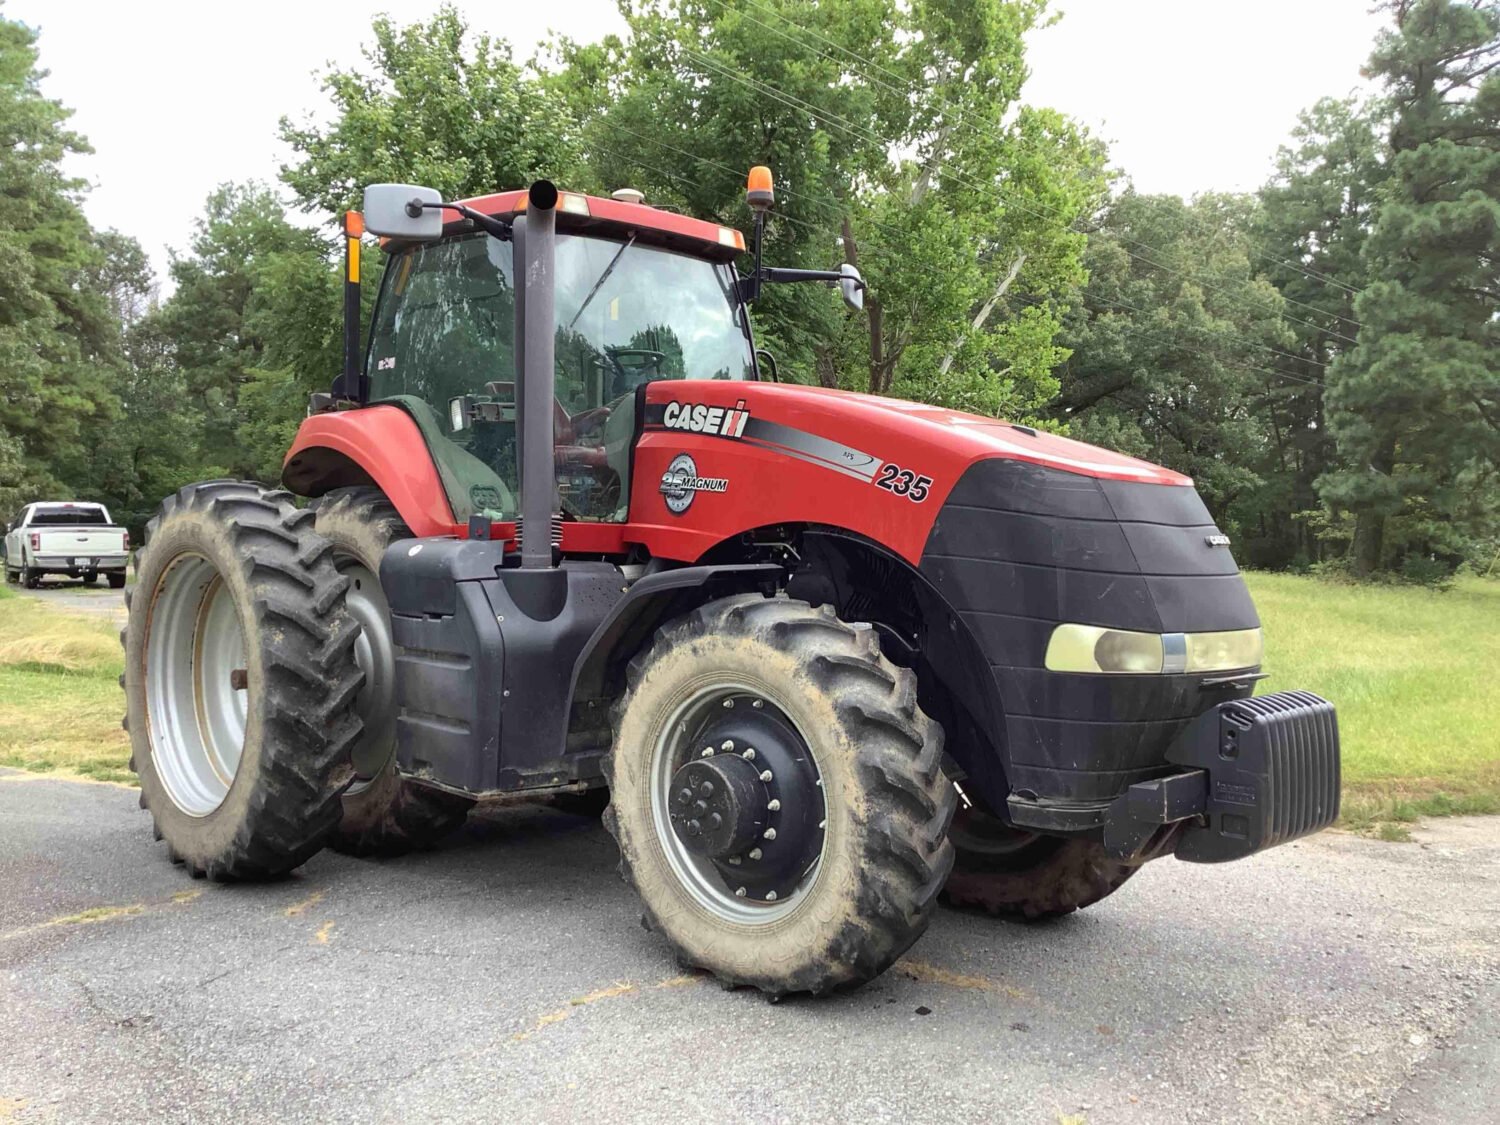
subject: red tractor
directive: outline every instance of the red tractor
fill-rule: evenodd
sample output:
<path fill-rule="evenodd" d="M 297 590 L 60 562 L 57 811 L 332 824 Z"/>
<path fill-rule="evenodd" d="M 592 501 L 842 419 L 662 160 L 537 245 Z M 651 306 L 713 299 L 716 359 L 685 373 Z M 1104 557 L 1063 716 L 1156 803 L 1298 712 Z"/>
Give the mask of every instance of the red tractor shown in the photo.
<path fill-rule="evenodd" d="M 605 199 L 558 192 L 549 182 L 455 204 L 426 188 L 376 184 L 348 219 L 344 372 L 314 403 L 285 459 L 281 492 L 229 480 L 190 485 L 167 499 L 149 525 L 125 639 L 128 722 L 143 801 L 173 858 L 196 875 L 228 881 L 282 876 L 324 847 L 381 856 L 428 844 L 457 827 L 475 802 L 531 794 L 603 812 L 646 918 L 687 963 L 774 995 L 857 986 L 888 968 L 923 932 L 939 897 L 1026 919 L 1063 914 L 1107 897 L 1153 857 L 1230 861 L 1329 825 L 1339 810 L 1339 740 L 1332 706 L 1302 691 L 1251 698 L 1262 657 L 1259 620 L 1222 535 L 1186 477 L 1029 427 L 932 406 L 778 382 L 755 342 L 749 307 L 765 284 L 825 282 L 858 308 L 864 284 L 857 271 L 778 270 L 759 261 L 771 174 L 755 169 L 747 196 L 756 217 L 753 269 L 740 276 L 741 232 L 642 204 L 636 192 Z M 358 239 L 367 227 L 389 256 L 367 346 L 360 355 Z"/>

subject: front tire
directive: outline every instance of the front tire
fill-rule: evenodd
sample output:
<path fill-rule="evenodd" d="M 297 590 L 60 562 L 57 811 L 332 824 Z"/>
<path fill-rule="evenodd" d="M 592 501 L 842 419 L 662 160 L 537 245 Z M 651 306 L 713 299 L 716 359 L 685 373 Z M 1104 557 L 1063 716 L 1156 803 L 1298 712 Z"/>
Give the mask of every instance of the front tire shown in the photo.
<path fill-rule="evenodd" d="M 951 906 L 981 910 L 992 915 L 1026 921 L 1039 921 L 1062 916 L 1092 905 L 1118 890 L 1140 867 L 1108 857 L 1101 843 L 1083 838 L 1048 837 L 1011 828 L 977 804 L 958 811 L 951 835 L 955 849 L 955 864 L 942 897 Z"/>
<path fill-rule="evenodd" d="M 377 488 L 354 487 L 333 490 L 313 503 L 316 532 L 333 544 L 335 565 L 349 581 L 348 605 L 362 629 L 355 655 L 366 676 L 357 704 L 365 729 L 353 752 L 356 781 L 343 796 L 343 816 L 329 844 L 337 851 L 356 856 L 395 856 L 434 844 L 462 826 L 474 801 L 412 782 L 398 773 L 395 751 L 394 653 L 389 608 L 378 578 L 381 560 L 391 542 L 411 535 L 396 509 Z"/>
<path fill-rule="evenodd" d="M 124 641 L 127 720 L 132 746 L 131 766 L 139 773 L 142 807 L 150 810 L 157 835 L 193 874 L 223 881 L 277 877 L 302 864 L 320 849 L 338 822 L 340 794 L 352 777 L 349 752 L 361 729 L 353 704 L 363 679 L 352 652 L 359 629 L 344 605 L 345 580 L 334 567 L 331 544 L 314 534 L 312 513 L 297 509 L 285 492 L 266 492 L 254 484 L 222 481 L 187 486 L 166 500 L 148 525 Z"/>
<path fill-rule="evenodd" d="M 681 961 L 708 970 L 728 984 L 751 985 L 775 996 L 857 987 L 885 970 L 923 934 L 953 858 L 945 835 L 957 798 L 941 769 L 942 729 L 917 707 L 915 676 L 884 659 L 871 626 L 845 624 L 827 607 L 751 594 L 714 601 L 660 630 L 653 644 L 631 663 L 607 770 L 611 799 L 604 821 L 620 846 L 622 873 L 644 900 L 646 923 L 673 944 Z M 696 805 L 704 781 L 724 783 Z"/>

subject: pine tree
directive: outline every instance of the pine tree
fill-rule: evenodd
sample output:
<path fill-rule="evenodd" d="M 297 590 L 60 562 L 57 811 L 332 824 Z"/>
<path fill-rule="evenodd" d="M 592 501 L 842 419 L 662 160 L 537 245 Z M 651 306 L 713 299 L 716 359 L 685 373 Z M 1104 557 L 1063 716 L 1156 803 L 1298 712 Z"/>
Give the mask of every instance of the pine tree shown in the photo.
<path fill-rule="evenodd" d="M 1467 544 L 1494 527 L 1496 474 L 1500 461 L 1500 183 L 1500 5 L 1491 0 L 1397 0 L 1389 5 L 1396 26 L 1378 40 L 1368 71 L 1383 80 L 1391 106 L 1389 175 L 1364 252 L 1370 280 L 1356 303 L 1357 345 L 1330 368 L 1327 407 L 1342 466 L 1318 481 L 1323 500 L 1355 515 L 1353 565 L 1359 574 L 1433 555 L 1449 566 L 1460 560 Z"/>

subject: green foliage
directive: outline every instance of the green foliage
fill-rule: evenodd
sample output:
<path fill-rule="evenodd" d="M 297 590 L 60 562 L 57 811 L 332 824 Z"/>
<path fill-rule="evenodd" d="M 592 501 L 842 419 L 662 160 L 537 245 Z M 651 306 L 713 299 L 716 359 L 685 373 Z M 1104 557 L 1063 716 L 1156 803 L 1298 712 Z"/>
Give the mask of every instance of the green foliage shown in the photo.
<path fill-rule="evenodd" d="M 1243 530 L 1234 515 L 1240 504 L 1259 495 L 1266 482 L 1257 469 L 1266 459 L 1276 436 L 1264 420 L 1268 397 L 1278 394 L 1282 381 L 1272 363 L 1291 341 L 1283 317 L 1284 300 L 1251 265 L 1255 200 L 1244 196 L 1208 195 L 1186 204 L 1176 197 L 1139 195 L 1127 189 L 1102 214 L 1084 260 L 1090 276 L 1078 307 L 1068 316 L 1063 340 L 1073 353 L 1062 366 L 1062 390 L 1053 409 L 1075 436 L 1146 457 L 1192 475 L 1206 502 L 1236 539 Z"/>
<path fill-rule="evenodd" d="M 555 49 L 562 72 L 551 84 L 585 124 L 583 147 L 597 186 L 636 185 L 652 198 L 725 223 L 744 225 L 743 175 L 751 164 L 774 168 L 780 197 L 766 236 L 769 262 L 822 269 L 854 261 L 871 282 L 864 315 L 846 314 L 825 292 L 804 286 L 768 287 L 756 309 L 757 329 L 788 377 L 1028 417 L 1054 393 L 1056 300 L 1081 278 L 1082 237 L 1071 224 L 1094 205 L 1102 186 L 1102 152 L 1074 123 L 1049 111 L 1018 105 L 1025 73 L 1022 36 L 1042 15 L 1041 3 L 898 4 L 891 0 L 814 4 L 799 0 L 641 0 L 622 5 L 631 37 L 586 47 L 562 41 Z"/>
<path fill-rule="evenodd" d="M 90 150 L 83 138 L 65 127 L 71 111 L 40 95 L 36 34 L 26 25 L 0 17 L 0 129 L 7 141 L 0 149 L 0 373 L 0 511 L 8 512 L 34 494 L 60 485 L 55 465 L 80 451 L 88 419 L 113 415 L 116 405 L 108 381 L 117 358 L 114 333 L 105 301 L 87 282 L 98 265 L 98 251 L 79 205 L 84 183 L 62 173 L 63 158 Z"/>
<path fill-rule="evenodd" d="M 757 340 L 777 353 L 783 378 L 899 396 L 1035 422 L 1190 473 L 1246 563 L 1444 583 L 1463 562 L 1481 571 L 1500 549 L 1500 351 L 1500 7 L 1495 0 L 1395 0 L 1369 69 L 1385 86 L 1377 101 L 1322 100 L 1302 114 L 1265 187 L 1253 196 L 1109 196 L 1104 147 L 1068 117 L 1025 101 L 1025 35 L 1050 19 L 1043 0 L 620 0 L 628 34 L 587 45 L 557 39 L 541 58 L 516 61 L 507 42 L 472 33 L 452 6 L 408 27 L 377 17 L 361 63 L 323 73 L 324 111 L 279 127 L 295 158 L 281 172 L 297 207 L 323 217 L 357 204 L 363 185 L 384 180 L 426 183 L 455 198 L 522 186 L 541 174 L 595 194 L 630 185 L 658 204 L 745 229 L 744 174 L 752 163 L 774 168 L 778 197 L 765 242 L 767 262 L 807 268 L 856 263 L 870 282 L 864 312 L 850 312 L 822 285 L 768 285 L 755 308 Z M 67 125 L 69 110 L 39 95 L 36 34 L 0 17 L 0 123 L 12 141 L 0 158 L 0 511 L 41 495 L 72 493 L 103 501 L 137 530 L 162 495 L 191 480 L 228 474 L 273 481 L 311 391 L 326 389 L 341 365 L 339 244 L 327 231 L 289 222 L 284 203 L 264 185 L 225 185 L 211 195 L 189 246 L 171 262 L 171 295 L 162 303 L 141 246 L 121 232 L 90 230 L 62 160 L 88 147 Z M 495 338 L 477 321 L 444 340 L 485 352 Z M 365 259 L 366 324 L 382 266 L 373 252 Z"/>
<path fill-rule="evenodd" d="M 1391 108 L 1389 173 L 1362 254 L 1370 279 L 1354 305 L 1359 324 L 1356 346 L 1339 356 L 1329 371 L 1328 414 L 1342 464 L 1319 479 L 1323 499 L 1356 515 L 1353 552 L 1355 571 L 1366 574 L 1389 565 L 1422 571 L 1421 556 L 1451 569 L 1462 561 L 1474 539 L 1493 537 L 1500 522 L 1496 493 L 1500 456 L 1500 186 L 1500 5 L 1449 0 L 1403 0 L 1390 6 L 1396 27 L 1382 35 L 1370 64 L 1371 73 L 1384 81 Z"/>
<path fill-rule="evenodd" d="M 448 198 L 463 198 L 527 184 L 541 174 L 564 181 L 576 170 L 576 128 L 563 102 L 543 95 L 540 77 L 513 63 L 508 42 L 470 34 L 458 11 L 445 4 L 428 22 L 399 28 L 383 15 L 373 21 L 374 44 L 364 50 L 366 66 L 351 70 L 331 70 L 323 76 L 323 87 L 333 104 L 333 122 L 326 127 L 312 120 L 299 125 L 283 117 L 280 136 L 301 158 L 281 173 L 304 207 L 334 213 L 358 207 L 364 185 L 376 182 L 410 182 L 436 187 Z"/>

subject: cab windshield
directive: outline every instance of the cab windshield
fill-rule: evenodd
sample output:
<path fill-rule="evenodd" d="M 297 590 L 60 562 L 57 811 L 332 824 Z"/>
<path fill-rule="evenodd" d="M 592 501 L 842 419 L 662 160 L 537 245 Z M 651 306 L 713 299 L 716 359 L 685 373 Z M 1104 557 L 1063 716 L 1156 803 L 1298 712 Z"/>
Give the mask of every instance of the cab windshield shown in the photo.
<path fill-rule="evenodd" d="M 754 357 L 733 296 L 734 272 L 727 266 L 634 242 L 560 234 L 557 240 L 555 285 L 556 335 L 555 458 L 562 509 L 566 517 L 588 520 L 625 520 L 636 387 L 657 379 L 753 379 Z M 422 428 L 460 522 L 479 512 L 497 519 L 515 517 L 519 498 L 515 404 L 515 280 L 511 244 L 477 233 L 405 250 L 387 269 L 367 355 L 372 401 L 387 401 L 406 409 Z"/>

